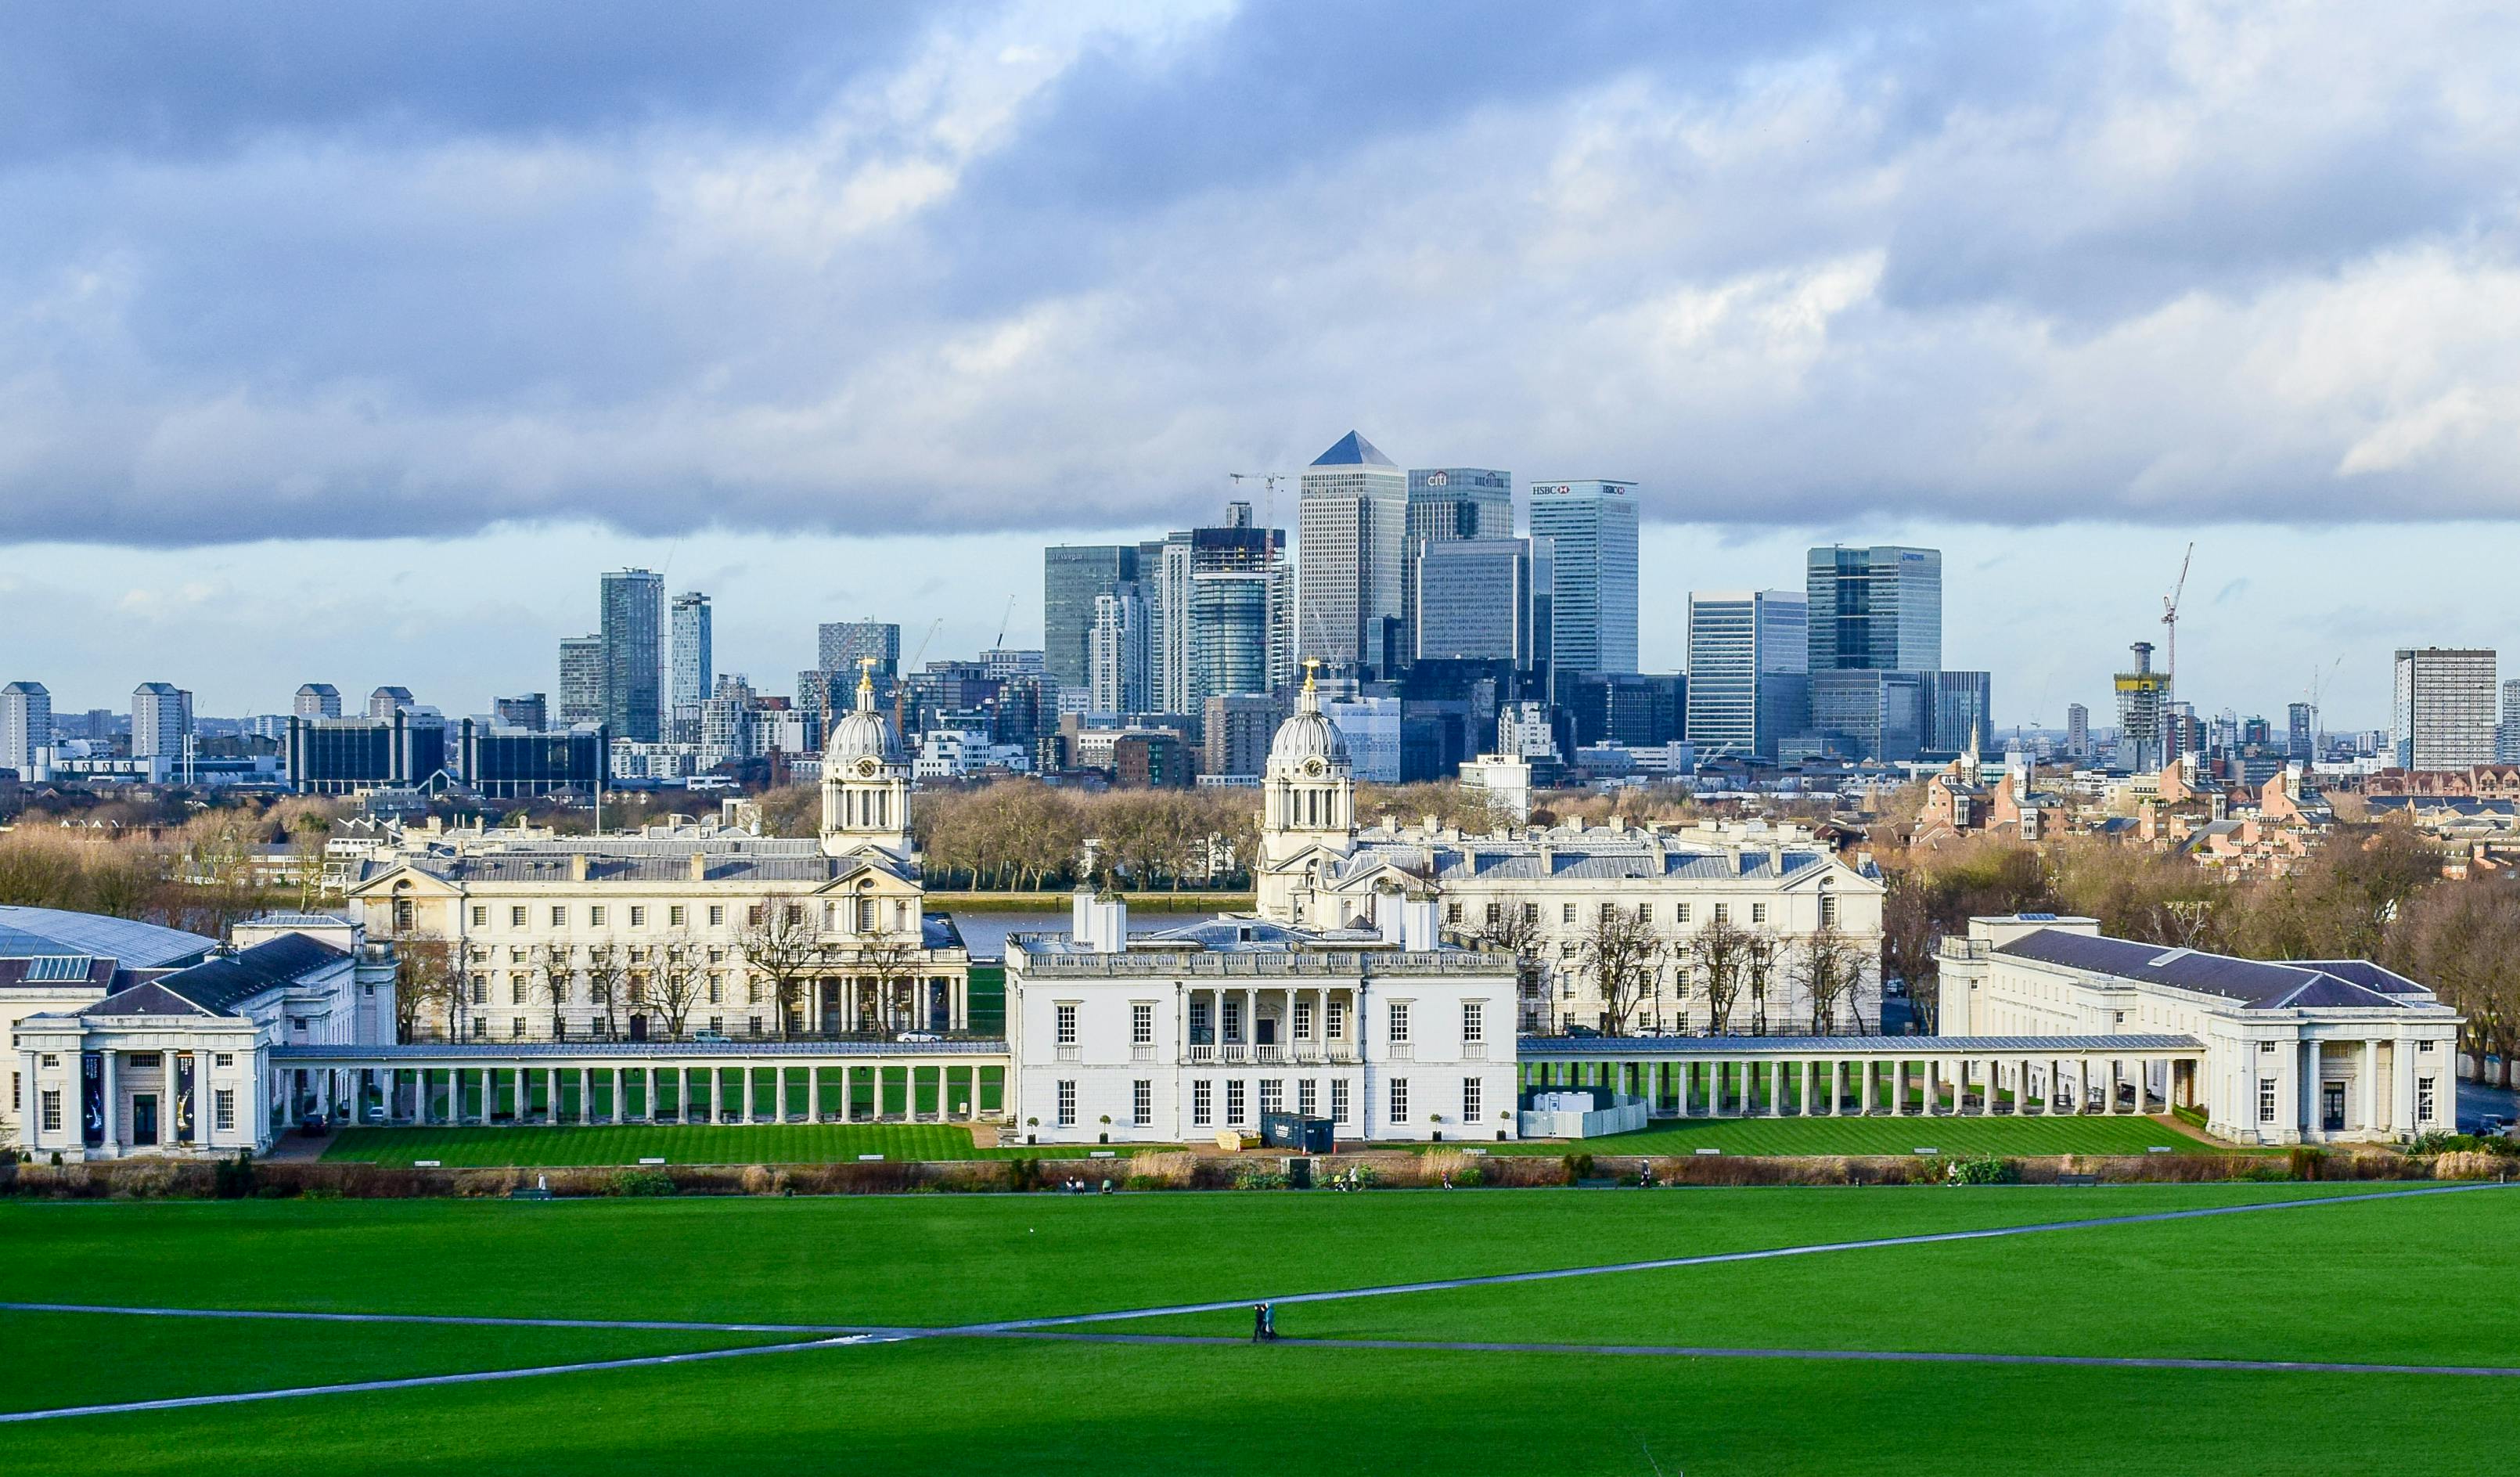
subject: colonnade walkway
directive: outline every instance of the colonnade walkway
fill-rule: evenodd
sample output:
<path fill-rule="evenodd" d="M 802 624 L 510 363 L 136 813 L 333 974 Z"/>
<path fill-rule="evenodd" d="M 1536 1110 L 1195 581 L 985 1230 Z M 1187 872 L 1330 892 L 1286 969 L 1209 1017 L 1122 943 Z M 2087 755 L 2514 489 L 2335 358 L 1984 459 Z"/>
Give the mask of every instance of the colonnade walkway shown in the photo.
<path fill-rule="evenodd" d="M 331 1122 L 407 1126 L 524 1124 L 926 1122 L 964 1121 L 1005 1111 L 1007 1048 L 1002 1040 L 949 1039 L 929 1042 L 555 1043 L 494 1042 L 394 1046 L 289 1046 L 271 1050 L 274 1123 L 282 1128 L 318 1115 Z"/>
<path fill-rule="evenodd" d="M 1645 1101 L 1652 1116 L 1670 1118 L 1778 1116 L 1872 1116 L 2144 1114 L 2194 1104 L 2207 1049 L 2182 1035 L 2128 1034 L 2089 1036 L 1522 1037 L 1518 1043 L 1519 1082 L 1525 1090 L 1555 1087 L 1597 1088 Z"/>

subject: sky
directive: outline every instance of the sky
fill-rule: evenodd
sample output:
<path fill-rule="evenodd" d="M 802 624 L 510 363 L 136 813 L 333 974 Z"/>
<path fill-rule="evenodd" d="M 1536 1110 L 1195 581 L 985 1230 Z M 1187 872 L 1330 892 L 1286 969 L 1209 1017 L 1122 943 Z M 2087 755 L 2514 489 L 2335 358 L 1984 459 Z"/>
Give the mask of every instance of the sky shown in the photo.
<path fill-rule="evenodd" d="M 2148 637 L 2192 540 L 2180 641 L 2183 696 L 2271 715 L 2318 688 L 2331 728 L 2385 725 L 2392 648 L 2520 644 L 2520 619 L 2493 573 L 2520 553 L 2520 11 L 2490 5 L 1313 4 L 532 7 L 274 2 L 247 9 L 107 3 L 0 13 L 0 675 L 46 681 L 60 709 L 122 705 L 140 680 L 179 681 L 207 714 L 280 710 L 299 681 L 404 685 L 453 714 L 556 683 L 555 642 L 593 626 L 600 570 L 642 563 L 715 598 L 719 665 L 785 692 L 828 618 L 894 618 L 930 657 L 1039 640 L 1041 546 L 1137 537 L 1214 516 L 1238 471 L 1291 473 L 1353 426 L 1407 465 L 1636 479 L 1645 508 L 1642 663 L 1677 668 L 1689 586 L 1797 585 L 1807 544 L 1921 541 L 1947 551 L 1946 666 L 1992 669 L 1998 723 L 2057 723 Z"/>

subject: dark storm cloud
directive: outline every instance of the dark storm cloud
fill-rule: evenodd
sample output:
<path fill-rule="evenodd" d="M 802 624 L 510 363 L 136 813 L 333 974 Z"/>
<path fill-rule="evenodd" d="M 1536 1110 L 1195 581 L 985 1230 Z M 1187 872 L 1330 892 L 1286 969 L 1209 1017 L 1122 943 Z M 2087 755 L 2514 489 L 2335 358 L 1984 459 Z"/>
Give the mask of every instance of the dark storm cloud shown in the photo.
<path fill-rule="evenodd" d="M 1826 523 L 1862 515 L 2329 520 L 2510 514 L 2520 411 L 2520 273 L 2511 243 L 2520 34 L 2495 10 L 1669 5 L 875 8 L 657 6 L 49 8 L 0 20 L 0 497 L 19 535 L 176 544 L 264 535 L 464 532 L 508 517 L 597 516 L 626 530 L 1064 527 L 1148 522 L 1205 508 L 1227 470 L 1290 470 L 1354 424 L 1403 458 L 1642 478 L 1658 517 Z"/>

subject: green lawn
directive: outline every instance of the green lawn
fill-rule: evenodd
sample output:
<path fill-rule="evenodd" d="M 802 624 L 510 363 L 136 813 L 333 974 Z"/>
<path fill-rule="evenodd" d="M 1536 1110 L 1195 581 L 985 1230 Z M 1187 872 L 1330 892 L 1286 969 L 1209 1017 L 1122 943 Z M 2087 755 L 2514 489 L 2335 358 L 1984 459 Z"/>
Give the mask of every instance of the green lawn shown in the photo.
<path fill-rule="evenodd" d="M 2237 1151 L 2230 1145 L 2198 1137 L 2182 1124 L 2129 1115 L 2050 1118 L 1972 1117 L 1934 1118 L 1799 1117 L 1662 1121 L 1638 1132 L 1583 1141 L 1492 1143 L 1485 1145 L 1491 1153 L 1688 1155 L 1702 1148 L 1752 1156 L 1900 1155 L 1927 1146 L 1945 1155 L 1991 1153 L 2007 1156 L 2141 1154 L 2157 1144 L 2183 1152 Z"/>
<path fill-rule="evenodd" d="M 36 1313 L 0 1310 L 0 1410 L 16 1410 L 577 1362 L 791 1340 L 797 1335 L 686 1331 L 511 1328 L 426 1324 L 373 1325 Z"/>
<path fill-rule="evenodd" d="M 2238 1473 L 2484 1469 L 2520 1426 L 2520 1381 L 2453 1377 L 1628 1358 L 1594 1354 L 1110 1345 L 955 1338 L 764 1356 L 721 1363 L 14 1425 L 4 1439 L 9 1471 L 262 1473 L 281 1466 L 394 1474 L 428 1472 L 933 1471 L 1785 1473 L 1882 1469 Z M 979 1196 L 554 1202 L 340 1201 L 0 1204 L 0 1298 L 424 1312 L 930 1324 L 1829 1240 L 2356 1192 L 2356 1186 L 2222 1186 Z M 2514 1364 L 2520 1304 L 2493 1294 L 2520 1275 L 2520 1189 L 2484 1191 L 1310 1305 L 1281 1314 L 1287 1334 Z M 0 1315 L 0 1398 L 21 1407 L 642 1353 L 757 1336 L 201 1322 L 70 1315 Z"/>
<path fill-rule="evenodd" d="M 2520 1364 L 2520 1298 L 2470 1296 L 2460 1289 L 2520 1286 L 2520 1190 L 2490 1189 L 2235 1218 L 2095 1229 L 2032 1237 L 1945 1243 L 1291 1307 L 1281 1316 L 1282 1333 L 1336 1338 L 1488 1339 L 1764 1348 L 1875 1349 L 2420 1364 Z M 1248 1317 L 1216 1315 L 1150 1321 L 1169 1331 L 1246 1332 Z M 2079 1190 L 2091 1215 L 2114 1214 L 2120 1203 L 2111 1187 Z"/>
<path fill-rule="evenodd" d="M 2520 1393 L 2511 1382 L 2426 1377 L 1836 1365 L 1290 1348 L 1162 1348 L 938 1341 L 773 1356 L 718 1364 L 16 1426 L 7 1438 L 13 1471 L 174 1474 L 351 1471 L 375 1477 L 461 1472 L 738 1473 L 1086 1473 L 1535 1472 L 1590 1477 L 1967 1470 L 2130 1474 L 2493 1470 L 2520 1422 Z"/>
<path fill-rule="evenodd" d="M 659 1156 L 674 1164 L 795 1164 L 848 1162 L 870 1153 L 897 1161 L 1002 1159 L 1025 1155 L 1084 1158 L 1086 1147 L 976 1149 L 968 1128 L 939 1124 L 632 1125 L 615 1126 L 348 1128 L 338 1134 L 323 1154 L 324 1160 L 407 1165 L 416 1160 L 434 1159 L 447 1167 L 635 1165 L 642 1157 Z"/>

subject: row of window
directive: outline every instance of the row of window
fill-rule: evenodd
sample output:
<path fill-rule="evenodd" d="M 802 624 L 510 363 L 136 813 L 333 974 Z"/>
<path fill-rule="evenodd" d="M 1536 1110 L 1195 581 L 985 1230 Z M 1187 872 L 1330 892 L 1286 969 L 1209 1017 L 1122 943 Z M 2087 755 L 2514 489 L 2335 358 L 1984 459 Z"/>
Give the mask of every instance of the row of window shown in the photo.
<path fill-rule="evenodd" d="M 1831 893 L 1819 894 L 1820 920 L 1822 926 L 1836 926 L 1839 921 L 1839 899 Z M 1685 902 L 1671 905 L 1671 922 L 1684 927 L 1691 923 L 1694 905 Z M 1504 923 L 1506 903 L 1491 902 L 1484 904 L 1484 922 L 1492 926 Z M 1711 920 L 1720 924 L 1733 921 L 1732 905 L 1724 901 L 1711 904 Z M 1754 925 L 1767 923 L 1770 905 L 1765 902 L 1748 903 L 1748 922 Z M 1656 904 L 1642 902 L 1633 905 L 1633 913 L 1638 921 L 1649 924 L 1656 920 Z M 1466 922 L 1464 902 L 1454 901 L 1447 903 L 1447 922 L 1456 926 Z M 1579 921 L 1579 904 L 1568 902 L 1559 904 L 1559 922 L 1572 925 Z M 1527 902 L 1520 905 L 1524 921 L 1535 923 L 1541 921 L 1541 903 Z M 1613 918 L 1629 905 L 1604 901 L 1598 905 L 1599 917 Z"/>
<path fill-rule="evenodd" d="M 471 1019 L 471 1035 L 473 1040 L 487 1039 L 493 1034 L 491 1019 L 476 1015 Z M 507 1018 L 510 1039 L 523 1039 L 527 1036 L 529 1016 L 516 1015 Z M 745 1035 L 752 1038 L 764 1038 L 766 1017 L 756 1014 L 746 1017 Z M 569 1022 L 562 1016 L 550 1022 L 554 1039 L 565 1039 L 570 1035 Z M 725 1035 L 725 1016 L 717 1014 L 706 1016 L 705 1031 Z M 597 1023 L 589 1023 L 585 1033 L 589 1039 L 605 1039 L 608 1033 L 599 1029 Z"/>
<path fill-rule="evenodd" d="M 863 933 L 881 929 L 883 899 L 829 899 L 822 904 L 822 923 L 825 929 L 852 928 Z M 693 910 L 688 905 L 670 904 L 662 908 L 664 927 L 682 928 L 690 925 Z M 647 928 L 657 909 L 646 904 L 626 904 L 627 927 Z M 528 929 L 534 905 L 508 905 L 506 925 L 513 929 Z M 891 901 L 893 927 L 906 931 L 914 921 L 912 902 L 897 899 Z M 549 928 L 562 929 L 570 926 L 571 905 L 546 904 Z M 585 905 L 587 927 L 610 927 L 610 905 Z M 475 904 L 469 907 L 470 925 L 476 930 L 490 927 L 492 905 Z M 727 925 L 728 907 L 714 903 L 703 908 L 707 927 L 721 928 Z M 789 925 L 801 925 L 807 917 L 805 904 L 787 904 L 784 918 Z M 759 927 L 764 919 L 764 905 L 754 904 L 744 908 L 744 926 Z M 396 900 L 396 926 L 407 929 L 412 926 L 409 900 Z"/>
<path fill-rule="evenodd" d="M 56 1135 L 64 1130 L 63 1094 L 60 1090 L 46 1089 L 39 1094 L 39 1115 L 41 1132 Z M 232 1132 L 236 1126 L 236 1094 L 234 1089 L 220 1088 L 212 1093 L 212 1121 L 215 1132 Z"/>
<path fill-rule="evenodd" d="M 1060 1003 L 1055 1006 L 1055 1044 L 1071 1048 L 1079 1044 L 1078 1004 Z M 1150 1003 L 1131 1004 L 1131 1045 L 1148 1046 L 1154 1044 L 1154 1006 Z M 1411 1042 L 1412 1002 L 1388 1002 L 1388 1039 L 1396 1045 Z M 1472 1000 L 1462 1003 L 1462 1039 L 1466 1043 L 1484 1042 L 1484 1002 Z M 1229 998 L 1224 1004 L 1223 1020 L 1227 1041 L 1241 1040 L 1240 1002 Z M 1311 1002 L 1297 1001 L 1293 1007 L 1293 1039 L 1311 1040 Z M 1193 1001 L 1190 1007 L 1192 1042 L 1204 1045 L 1208 1002 Z M 1344 1002 L 1331 1001 L 1326 1009 L 1329 1040 L 1345 1037 Z"/>
<path fill-rule="evenodd" d="M 2278 1079 L 2262 1076 L 2258 1081 L 2257 1106 L 2259 1123 L 2272 1125 L 2277 1121 L 2278 1103 Z M 2432 1121 L 2435 1116 L 2436 1079 L 2432 1077 L 2419 1077 L 2416 1082 L 2415 1120 L 2418 1124 Z M 2428 1050 L 2430 1042 L 2420 1044 Z"/>

